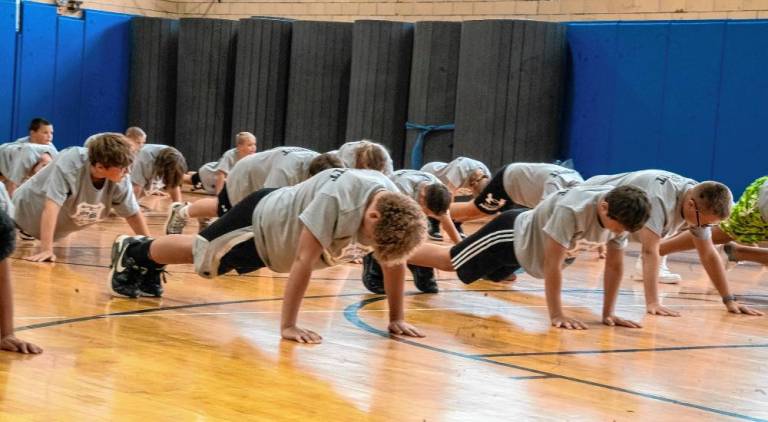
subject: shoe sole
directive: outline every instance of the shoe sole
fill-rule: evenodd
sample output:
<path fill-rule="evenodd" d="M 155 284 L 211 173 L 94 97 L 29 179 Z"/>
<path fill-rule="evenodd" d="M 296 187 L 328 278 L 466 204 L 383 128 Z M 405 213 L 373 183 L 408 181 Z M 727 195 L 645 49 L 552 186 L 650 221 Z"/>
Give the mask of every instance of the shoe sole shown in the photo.
<path fill-rule="evenodd" d="M 442 237 L 437 237 L 429 235 L 428 234 L 428 238 L 431 240 L 438 241 L 442 241 L 445 239 Z"/>
<path fill-rule="evenodd" d="M 116 268 L 117 259 L 122 259 L 124 253 L 127 248 L 121 248 L 123 244 L 123 240 L 132 236 L 126 235 L 119 235 L 113 243 L 111 251 L 111 258 L 110 271 L 108 277 L 108 289 L 113 296 L 127 298 L 134 298 L 131 296 L 127 295 L 117 292 L 113 289 L 112 282 Z"/>

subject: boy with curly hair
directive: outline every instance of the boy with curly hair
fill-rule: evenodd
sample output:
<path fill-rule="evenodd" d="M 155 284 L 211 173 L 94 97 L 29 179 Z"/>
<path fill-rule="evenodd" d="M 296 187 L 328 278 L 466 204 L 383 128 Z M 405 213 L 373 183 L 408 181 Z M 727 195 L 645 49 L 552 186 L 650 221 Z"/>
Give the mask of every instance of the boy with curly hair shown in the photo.
<path fill-rule="evenodd" d="M 380 172 L 348 169 L 329 169 L 296 186 L 276 189 L 262 189 L 249 195 L 198 235 L 169 235 L 154 239 L 143 237 L 120 236 L 114 241 L 109 287 L 114 295 L 128 297 L 163 295 L 160 276 L 167 264 L 194 263 L 196 272 L 203 277 L 210 278 L 234 270 L 241 274 L 267 267 L 278 273 L 290 273 L 287 281 L 281 321 L 281 334 L 283 338 L 303 343 L 319 343 L 322 339 L 317 333 L 297 326 L 298 311 L 313 270 L 349 262 L 352 249 L 369 249 L 384 265 L 384 282 L 387 288 L 390 311 L 389 330 L 394 333 L 421 337 L 419 330 L 404 321 L 403 290 L 406 257 L 425 239 L 426 225 L 425 218 L 416 202 L 399 193 L 391 181 Z"/>

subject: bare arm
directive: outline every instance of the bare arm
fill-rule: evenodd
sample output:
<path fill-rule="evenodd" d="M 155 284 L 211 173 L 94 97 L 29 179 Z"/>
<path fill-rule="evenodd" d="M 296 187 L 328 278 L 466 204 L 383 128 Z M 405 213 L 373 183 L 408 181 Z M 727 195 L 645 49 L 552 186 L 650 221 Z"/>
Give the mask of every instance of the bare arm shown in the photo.
<path fill-rule="evenodd" d="M 713 243 L 711 239 L 703 239 L 692 236 L 693 242 L 696 248 L 703 266 L 713 284 L 720 294 L 724 299 L 725 305 L 729 312 L 740 314 L 741 313 L 752 315 L 763 315 L 762 312 L 739 303 L 732 296 L 728 283 L 724 266 L 718 255 Z"/>
<path fill-rule="evenodd" d="M 170 197 L 173 202 L 182 202 L 181 186 L 175 186 L 177 187 L 169 188 L 167 190 L 168 192 Z"/>
<path fill-rule="evenodd" d="M 58 215 L 60 211 L 60 206 L 52 200 L 47 198 L 41 215 L 40 224 L 40 248 L 39 252 L 26 258 L 28 260 L 38 262 L 42 262 L 46 261 L 55 262 L 56 258 L 53 252 L 53 241 Z"/>
<path fill-rule="evenodd" d="M 0 349 L 14 352 L 38 354 L 42 352 L 42 349 L 34 344 L 23 341 L 15 337 L 13 323 L 13 300 L 11 283 L 10 278 L 10 266 L 8 260 L 5 259 L 0 262 Z"/>
<path fill-rule="evenodd" d="M 217 171 L 216 175 L 215 186 L 215 191 L 217 195 L 219 194 L 224 187 L 226 180 L 227 174 L 221 171 Z"/>
<path fill-rule="evenodd" d="M 405 322 L 403 301 L 406 266 L 405 262 L 400 264 L 382 264 L 382 268 L 389 309 L 390 322 L 388 328 L 391 333 L 416 337 L 424 337 L 424 335 L 415 327 Z"/>
<path fill-rule="evenodd" d="M 565 317 L 563 313 L 561 300 L 562 278 L 562 266 L 566 253 L 566 248 L 547 235 L 545 244 L 544 263 L 545 291 L 547 304 L 552 325 L 559 328 L 572 329 L 587 329 L 586 325 L 580 321 L 572 318 Z"/>
<path fill-rule="evenodd" d="M 129 217 L 126 217 L 126 221 L 133 230 L 135 234 L 139 235 L 150 236 L 150 233 L 145 219 L 143 215 L 140 211 Z"/>
<path fill-rule="evenodd" d="M 623 249 L 613 248 L 608 246 L 605 265 L 604 283 L 603 323 L 610 326 L 618 325 L 633 328 L 641 328 L 640 324 L 629 320 L 625 320 L 615 315 L 615 305 L 623 275 Z"/>
<path fill-rule="evenodd" d="M 17 187 L 15 183 L 8 179 L 4 181 L 9 197 L 12 197 Z"/>
<path fill-rule="evenodd" d="M 451 217 L 450 211 L 448 211 L 440 217 L 440 224 L 442 228 L 448 235 L 452 242 L 455 244 L 461 241 L 461 238 L 459 233 L 455 226 Z"/>
<path fill-rule="evenodd" d="M 285 339 L 292 340 L 302 343 L 319 343 L 323 340 L 320 335 L 310 330 L 303 329 L 296 326 L 299 309 L 309 282 L 314 264 L 321 256 L 323 249 L 321 244 L 308 229 L 303 228 L 300 235 L 296 257 L 292 265 L 285 289 L 281 320 L 281 336 Z"/>
<path fill-rule="evenodd" d="M 660 236 L 646 227 L 644 227 L 638 232 L 642 246 L 641 254 L 643 262 L 643 266 L 642 270 L 647 313 L 655 315 L 680 317 L 679 313 L 661 305 L 659 301 L 658 288 L 658 280 L 660 257 L 659 249 L 660 247 Z"/>

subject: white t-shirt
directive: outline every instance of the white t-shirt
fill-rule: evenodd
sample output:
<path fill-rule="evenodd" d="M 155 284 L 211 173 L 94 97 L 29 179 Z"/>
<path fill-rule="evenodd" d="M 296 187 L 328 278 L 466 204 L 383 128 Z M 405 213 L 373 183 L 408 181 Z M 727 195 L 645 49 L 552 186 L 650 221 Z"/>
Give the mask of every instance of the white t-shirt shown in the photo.
<path fill-rule="evenodd" d="M 534 208 L 544 199 L 551 194 L 559 190 L 575 186 L 583 182 L 583 178 L 576 170 L 565 168 L 555 164 L 545 163 L 514 163 L 506 166 L 503 175 L 503 183 L 505 191 L 513 202 L 528 208 Z"/>
<path fill-rule="evenodd" d="M 7 143 L 0 145 L 0 173 L 16 185 L 21 185 L 30 173 L 32 169 L 38 162 L 43 154 L 47 153 L 54 159 L 57 154 L 57 150 L 50 145 L 46 145 L 30 143 Z"/>
<path fill-rule="evenodd" d="M 382 190 L 398 193 L 397 187 L 383 174 L 376 171 L 347 169 L 327 169 L 296 186 L 283 188 L 269 194 L 260 201 L 253 212 L 254 239 L 259 256 L 270 269 L 277 272 L 289 272 L 296 255 L 301 228 L 306 227 L 323 246 L 324 251 L 316 269 L 328 267 L 345 262 L 351 248 L 367 248 L 359 232 L 361 228 L 366 208 L 375 193 Z"/>
<path fill-rule="evenodd" d="M 344 165 L 349 168 L 357 169 L 356 154 L 358 148 L 368 143 L 374 143 L 369 141 L 354 141 L 350 142 L 347 142 L 340 146 L 335 152 Z M 384 172 L 388 176 L 393 173 L 393 162 L 388 152 L 384 146 L 377 144 L 383 149 L 386 154 L 386 162 Z"/>
<path fill-rule="evenodd" d="M 623 249 L 627 243 L 627 232 L 617 236 L 601 225 L 598 215 L 598 202 L 614 187 L 608 186 L 577 186 L 570 189 L 563 189 L 548 197 L 536 207 L 519 215 L 514 223 L 514 251 L 519 264 L 531 275 L 538 278 L 544 278 L 544 255 L 547 238 L 551 238 L 567 249 L 573 249 L 579 240 L 597 243 L 605 243 L 612 248 Z"/>
<path fill-rule="evenodd" d="M 237 148 L 232 148 L 223 154 L 219 161 L 206 163 L 199 169 L 198 174 L 204 189 L 208 193 L 213 194 L 217 193 L 215 188 L 217 173 L 222 172 L 227 176 L 238 160 L 237 152 Z"/>
<path fill-rule="evenodd" d="M 230 172 L 226 184 L 227 194 L 232 205 L 236 204 L 251 193 L 263 188 L 277 188 L 295 185 L 309 178 L 309 164 L 319 153 L 304 148 L 287 146 L 276 148 L 250 155 L 237 162 Z"/>
<path fill-rule="evenodd" d="M 418 202 L 419 200 L 420 189 L 422 185 L 426 184 L 441 183 L 437 177 L 429 173 L 417 170 L 404 169 L 394 172 L 390 178 L 403 194 L 410 197 Z"/>
<path fill-rule="evenodd" d="M 476 170 L 480 170 L 483 174 L 490 178 L 491 176 L 490 171 L 486 165 L 479 161 L 465 157 L 458 157 L 449 163 L 439 162 L 434 162 L 426 163 L 420 170 L 434 175 L 455 195 L 472 195 L 473 193 L 470 187 L 471 177 Z"/>
<path fill-rule="evenodd" d="M 164 186 L 160 175 L 155 174 L 154 167 L 155 160 L 164 149 L 169 148 L 173 148 L 166 145 L 158 144 L 145 144 L 137 154 L 130 170 L 130 179 L 132 183 L 141 187 L 148 192 L 156 189 L 160 189 Z"/>

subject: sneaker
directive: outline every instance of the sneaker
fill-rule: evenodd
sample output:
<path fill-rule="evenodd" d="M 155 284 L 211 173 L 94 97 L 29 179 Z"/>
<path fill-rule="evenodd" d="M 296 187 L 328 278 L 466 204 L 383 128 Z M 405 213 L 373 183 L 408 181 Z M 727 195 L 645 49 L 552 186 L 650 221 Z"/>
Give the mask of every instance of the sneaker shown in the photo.
<path fill-rule="evenodd" d="M 385 292 L 383 280 L 383 271 L 371 252 L 363 257 L 363 266 L 362 281 L 364 285 L 370 292 L 378 294 L 384 294 Z"/>
<path fill-rule="evenodd" d="M 671 272 L 666 263 L 667 257 L 662 257 L 659 265 L 658 282 L 664 284 L 677 284 L 681 281 L 682 277 L 678 274 Z M 634 272 L 631 276 L 631 279 L 640 282 L 644 281 L 642 269 L 642 258 L 640 255 L 635 264 Z"/>
<path fill-rule="evenodd" d="M 165 231 L 167 235 L 176 234 L 182 234 L 183 230 L 187 223 L 188 219 L 181 216 L 179 212 L 187 203 L 180 202 L 176 202 L 171 205 L 165 226 Z"/>
<path fill-rule="evenodd" d="M 414 278 L 414 283 L 417 289 L 425 293 L 438 293 L 439 290 L 436 282 L 434 270 L 433 268 L 413 265 L 407 265 Z"/>
<path fill-rule="evenodd" d="M 738 262 L 733 255 L 733 246 L 729 243 L 725 243 L 727 244 L 720 245 L 716 247 L 719 256 L 727 272 L 735 267 L 738 263 Z"/>
<path fill-rule="evenodd" d="M 214 219 L 209 217 L 206 217 L 202 218 L 198 218 L 198 225 L 199 223 L 198 233 L 199 233 L 206 229 L 213 223 Z"/>
<path fill-rule="evenodd" d="M 439 241 L 443 241 L 443 237 L 440 230 L 440 225 L 439 220 L 433 218 L 429 218 L 428 237 L 432 240 Z"/>
<path fill-rule="evenodd" d="M 135 259 L 125 254 L 129 246 L 140 242 L 147 238 L 144 236 L 134 236 L 122 235 L 117 237 L 113 243 L 111 254 L 111 261 L 109 277 L 109 290 L 114 296 L 134 298 L 139 297 L 139 286 L 143 278 L 141 268 L 136 265 Z"/>
<path fill-rule="evenodd" d="M 162 297 L 164 291 L 163 287 L 163 283 L 167 283 L 166 276 L 165 266 L 153 270 L 149 270 L 147 274 L 141 278 L 138 285 L 139 295 L 146 297 Z"/>

